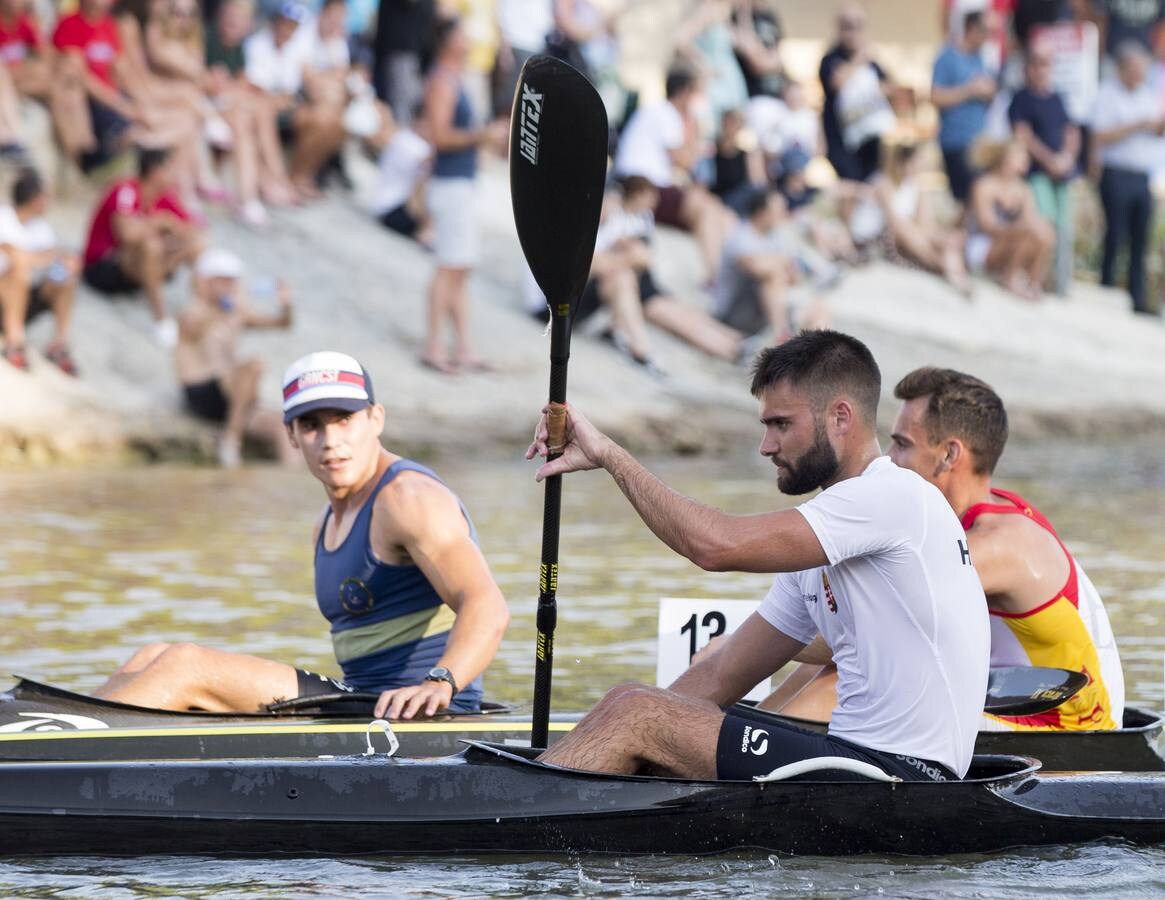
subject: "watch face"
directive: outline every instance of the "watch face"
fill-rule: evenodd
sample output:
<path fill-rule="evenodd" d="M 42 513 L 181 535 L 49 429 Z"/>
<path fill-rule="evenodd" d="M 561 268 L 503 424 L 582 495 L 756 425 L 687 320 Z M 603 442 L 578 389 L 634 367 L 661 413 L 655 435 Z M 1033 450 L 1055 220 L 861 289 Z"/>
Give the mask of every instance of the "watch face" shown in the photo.
<path fill-rule="evenodd" d="M 448 669 L 443 667 L 435 667 L 428 672 L 428 677 L 434 679 L 445 679 L 449 677 L 450 673 Z"/>

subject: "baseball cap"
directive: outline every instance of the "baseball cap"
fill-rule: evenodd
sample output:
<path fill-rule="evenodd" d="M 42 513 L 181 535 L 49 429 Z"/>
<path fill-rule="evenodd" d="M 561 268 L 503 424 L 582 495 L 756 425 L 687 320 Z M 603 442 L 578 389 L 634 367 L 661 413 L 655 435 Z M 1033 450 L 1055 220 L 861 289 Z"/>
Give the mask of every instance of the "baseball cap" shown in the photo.
<path fill-rule="evenodd" d="M 787 175 L 799 172 L 806 168 L 810 162 L 810 158 L 803 148 L 795 144 L 791 146 L 781 155 L 779 164 L 782 175 Z"/>
<path fill-rule="evenodd" d="M 335 351 L 317 351 L 302 357 L 288 367 L 283 378 L 283 422 L 288 425 L 296 418 L 314 410 L 327 409 L 356 412 L 366 408 L 375 402 L 371 380 L 367 372 L 359 362 L 348 354 Z"/>
<path fill-rule="evenodd" d="M 195 264 L 195 275 L 202 278 L 241 278 L 246 268 L 240 258 L 230 251 L 219 248 L 210 248 L 203 252 L 198 258 Z"/>
<path fill-rule="evenodd" d="M 306 7 L 302 4 L 293 0 L 286 0 L 277 7 L 275 14 L 277 17 L 287 19 L 295 22 L 301 24 L 306 21 L 308 13 Z"/>

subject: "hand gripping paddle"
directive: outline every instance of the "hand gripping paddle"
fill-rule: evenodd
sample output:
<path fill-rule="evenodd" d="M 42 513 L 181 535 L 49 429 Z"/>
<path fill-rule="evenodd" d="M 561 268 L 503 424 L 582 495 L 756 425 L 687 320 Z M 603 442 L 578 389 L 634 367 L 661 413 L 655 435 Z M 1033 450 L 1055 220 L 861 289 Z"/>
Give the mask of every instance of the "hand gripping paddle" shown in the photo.
<path fill-rule="evenodd" d="M 549 401 L 549 459 L 560 456 L 565 445 L 567 370 L 573 313 L 589 275 L 601 208 L 607 161 L 608 127 L 606 113 L 599 95 L 582 74 L 563 62 L 544 56 L 534 56 L 524 65 L 517 84 L 512 111 L 509 156 L 511 196 L 518 238 L 527 262 L 547 300 L 551 316 Z M 531 744 L 535 747 L 547 747 L 557 589 L 561 475 L 546 478 L 537 621 L 537 639 Z"/>

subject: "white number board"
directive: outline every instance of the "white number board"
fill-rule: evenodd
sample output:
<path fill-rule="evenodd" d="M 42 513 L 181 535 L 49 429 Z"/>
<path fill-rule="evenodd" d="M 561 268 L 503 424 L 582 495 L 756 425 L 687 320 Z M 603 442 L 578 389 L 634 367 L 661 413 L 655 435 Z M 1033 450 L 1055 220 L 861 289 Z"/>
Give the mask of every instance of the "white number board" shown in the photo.
<path fill-rule="evenodd" d="M 668 686 L 689 667 L 692 657 L 715 637 L 727 636 L 744 622 L 757 608 L 757 602 L 742 600 L 726 600 L 665 598 L 660 601 L 658 635 L 656 684 L 662 687 Z M 770 679 L 766 679 L 747 695 L 747 699 L 761 700 L 770 693 Z"/>

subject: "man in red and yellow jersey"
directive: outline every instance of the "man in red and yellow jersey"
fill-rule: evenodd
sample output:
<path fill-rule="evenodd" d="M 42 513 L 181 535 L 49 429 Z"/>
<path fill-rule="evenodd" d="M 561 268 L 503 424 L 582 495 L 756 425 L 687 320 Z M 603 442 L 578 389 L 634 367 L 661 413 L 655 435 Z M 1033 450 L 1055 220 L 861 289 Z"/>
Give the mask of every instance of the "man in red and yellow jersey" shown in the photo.
<path fill-rule="evenodd" d="M 911 372 L 896 385 L 895 396 L 904 402 L 893 427 L 889 455 L 897 465 L 913 470 L 939 488 L 958 515 L 968 538 L 962 547 L 978 573 L 989 606 L 992 666 L 1044 666 L 1083 671 L 1090 682 L 1073 698 L 1052 711 L 1033 716 L 1007 717 L 984 714 L 981 730 L 1106 730 L 1121 727 L 1124 707 L 1124 682 L 1116 644 L 1103 603 L 1091 581 L 1058 537 L 1049 520 L 1020 495 L 991 486 L 993 472 L 1008 437 L 1007 415 L 1000 397 L 983 381 L 955 370 L 926 367 Z M 836 672 L 828 646 L 813 646 L 797 658 L 803 662 L 760 706 L 781 714 L 809 720 L 827 720 L 835 703 Z"/>
<path fill-rule="evenodd" d="M 926 367 L 911 372 L 896 385 L 895 396 L 904 402 L 893 427 L 890 456 L 897 464 L 912 469 L 939 488 L 959 516 L 967 535 L 967 550 L 983 584 L 991 619 L 991 662 L 993 666 L 1047 666 L 1083 671 L 1090 681 L 1073 699 L 1044 714 L 1018 717 L 985 716 L 984 730 L 1103 730 L 1121 727 L 1124 703 L 1124 685 L 1117 648 L 1105 609 L 1095 588 L 1042 513 L 1017 494 L 992 486 L 992 475 L 1008 436 L 1007 416 L 1001 398 L 983 381 L 955 370 Z"/>

